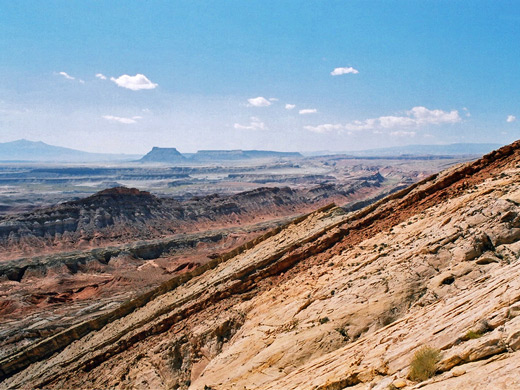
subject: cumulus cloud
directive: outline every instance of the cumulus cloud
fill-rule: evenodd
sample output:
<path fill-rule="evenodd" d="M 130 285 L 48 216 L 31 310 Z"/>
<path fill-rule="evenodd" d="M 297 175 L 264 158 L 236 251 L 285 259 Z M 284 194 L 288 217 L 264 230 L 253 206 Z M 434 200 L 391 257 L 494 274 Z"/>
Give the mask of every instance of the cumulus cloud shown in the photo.
<path fill-rule="evenodd" d="M 101 73 L 98 73 L 94 76 L 97 78 L 102 80 L 106 80 L 107 78 L 106 76 Z"/>
<path fill-rule="evenodd" d="M 271 97 L 273 98 L 269 98 L 269 101 L 274 102 L 279 101 L 279 99 L 277 98 Z"/>
<path fill-rule="evenodd" d="M 406 113 L 413 117 L 418 125 L 431 124 L 435 124 L 456 123 L 461 122 L 461 118 L 457 110 L 454 110 L 447 112 L 438 109 L 434 110 L 430 110 L 422 106 L 416 106 Z"/>
<path fill-rule="evenodd" d="M 263 107 L 270 106 L 272 103 L 270 101 L 263 97 L 255 97 L 257 98 L 252 98 L 248 99 L 248 102 L 250 106 L 259 107 Z"/>
<path fill-rule="evenodd" d="M 317 109 L 301 109 L 300 111 L 299 109 L 299 114 L 302 115 L 312 114 L 317 113 Z"/>
<path fill-rule="evenodd" d="M 137 123 L 137 120 L 143 118 L 139 116 L 130 117 L 132 118 L 114 116 L 110 115 L 105 115 L 101 117 L 111 122 L 115 122 L 125 124 L 133 124 Z"/>
<path fill-rule="evenodd" d="M 264 121 L 263 123 L 259 118 L 255 117 L 251 117 L 250 119 L 250 123 L 246 125 L 242 125 L 238 123 L 235 123 L 233 127 L 236 129 L 241 130 L 267 130 L 267 126 L 266 128 Z"/>
<path fill-rule="evenodd" d="M 358 70 L 352 67 L 337 67 L 339 68 L 335 68 L 330 74 L 333 76 L 343 75 L 346 74 L 358 74 L 359 72 Z"/>
<path fill-rule="evenodd" d="M 157 88 L 158 84 L 151 82 L 145 75 L 141 74 L 136 74 L 135 76 L 123 75 L 117 78 L 111 77 L 110 80 L 115 83 L 120 87 L 129 89 L 134 91 L 146 89 L 152 89 Z"/>
<path fill-rule="evenodd" d="M 290 110 L 294 109 L 297 106 L 294 104 L 286 104 L 285 107 L 285 109 Z"/>
<path fill-rule="evenodd" d="M 310 131 L 321 133 L 334 131 L 339 132 L 346 131 L 351 132 L 372 130 L 381 133 L 385 130 L 390 132 L 392 136 L 414 136 L 417 132 L 410 130 L 401 130 L 403 129 L 418 128 L 430 125 L 451 124 L 461 122 L 462 120 L 457 110 L 448 111 L 438 110 L 430 110 L 422 106 L 417 106 L 404 113 L 407 115 L 395 116 L 381 116 L 377 118 L 371 118 L 363 120 L 357 120 L 344 124 L 326 124 L 315 126 L 305 126 L 304 128 Z M 397 128 L 399 130 L 390 131 Z"/>
<path fill-rule="evenodd" d="M 513 115 L 508 115 L 507 120 L 506 118 L 506 122 L 511 123 L 515 121 L 516 121 L 516 117 Z"/>
<path fill-rule="evenodd" d="M 58 74 L 69 80 L 75 80 L 75 77 L 70 76 L 70 75 L 65 72 L 61 71 L 63 72 L 59 72 Z"/>

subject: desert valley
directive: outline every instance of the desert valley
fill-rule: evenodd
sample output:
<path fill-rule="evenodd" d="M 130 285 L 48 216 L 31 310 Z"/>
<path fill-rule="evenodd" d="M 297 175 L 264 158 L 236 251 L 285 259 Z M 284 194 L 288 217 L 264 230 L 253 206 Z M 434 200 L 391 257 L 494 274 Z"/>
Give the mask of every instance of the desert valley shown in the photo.
<path fill-rule="evenodd" d="M 519 368 L 517 309 L 520 292 L 516 285 L 520 241 L 518 169 L 520 165 L 520 147 L 517 142 L 476 160 L 471 156 L 400 156 L 375 158 L 340 155 L 308 157 L 298 155 L 229 159 L 219 157 L 208 163 L 126 162 L 111 166 L 51 164 L 53 168 L 35 168 L 29 163 L 5 163 L 14 173 L 5 176 L 8 198 L 0 221 L 2 338 L 0 359 L 1 388 L 80 388 L 279 389 L 406 388 L 449 389 L 459 383 L 483 383 L 482 370 L 489 385 L 518 386 L 517 375 L 504 375 Z M 440 352 L 433 374 L 425 382 L 409 375 L 412 355 L 425 345 Z M 32 197 L 34 185 L 49 189 L 41 204 L 21 211 L 15 207 Z M 118 186 L 93 192 L 111 181 Z M 147 191 L 120 185 L 137 183 Z M 48 204 L 53 195 L 60 203 Z"/>
<path fill-rule="evenodd" d="M 0 381 L 2 390 L 520 390 L 520 49 L 520 1 L 383 0 L 178 0 L 174 1 L 0 0 Z"/>

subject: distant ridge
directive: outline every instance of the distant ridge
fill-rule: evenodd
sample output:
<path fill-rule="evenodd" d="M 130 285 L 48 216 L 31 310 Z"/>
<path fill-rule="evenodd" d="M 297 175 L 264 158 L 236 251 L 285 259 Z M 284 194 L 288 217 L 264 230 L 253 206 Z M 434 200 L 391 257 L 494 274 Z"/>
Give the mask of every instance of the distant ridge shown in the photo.
<path fill-rule="evenodd" d="M 367 150 L 356 152 L 350 152 L 347 154 L 367 156 L 382 156 L 395 155 L 399 156 L 414 155 L 426 156 L 427 155 L 437 156 L 442 155 L 482 155 L 490 152 L 503 146 L 502 144 L 491 144 L 469 143 L 453 143 L 455 144 L 439 145 L 410 145 Z"/>
<path fill-rule="evenodd" d="M 184 155 L 179 152 L 176 148 L 171 148 L 153 147 L 151 151 L 139 160 L 139 162 L 152 163 L 170 163 L 195 162 L 230 161 L 273 158 L 300 158 L 304 156 L 297 152 L 283 152 L 263 150 L 200 150 L 195 153 L 191 153 Z"/>
<path fill-rule="evenodd" d="M 483 155 L 501 147 L 504 144 L 486 143 L 452 143 L 454 144 L 436 145 L 408 145 L 382 148 L 378 148 L 355 151 L 319 151 L 303 153 L 307 156 L 315 156 L 336 155 L 343 154 L 355 157 L 412 157 L 417 156 L 421 157 L 430 156 L 470 156 L 474 157 Z"/>
<path fill-rule="evenodd" d="M 192 160 L 201 161 L 235 160 L 268 158 L 297 157 L 303 157 L 299 152 L 283 152 L 260 150 L 242 150 L 200 150 L 191 157 Z"/>
<path fill-rule="evenodd" d="M 153 147 L 151 151 L 144 156 L 132 154 L 114 154 L 92 153 L 69 148 L 50 145 L 40 141 L 31 141 L 22 139 L 10 142 L 0 143 L 0 162 L 101 162 L 118 161 L 154 163 L 169 163 L 221 161 L 290 157 L 295 158 L 303 157 L 299 152 L 284 152 L 261 150 L 200 150 L 196 153 L 192 153 L 185 155 L 181 154 L 176 148 Z"/>
<path fill-rule="evenodd" d="M 12 141 L 13 142 L 0 143 L 0 161 L 23 162 L 83 162 L 106 161 L 129 161 L 135 159 L 136 155 L 116 154 L 109 154 L 91 153 L 68 148 L 49 145 L 40 141 L 36 142 L 23 139 Z"/>

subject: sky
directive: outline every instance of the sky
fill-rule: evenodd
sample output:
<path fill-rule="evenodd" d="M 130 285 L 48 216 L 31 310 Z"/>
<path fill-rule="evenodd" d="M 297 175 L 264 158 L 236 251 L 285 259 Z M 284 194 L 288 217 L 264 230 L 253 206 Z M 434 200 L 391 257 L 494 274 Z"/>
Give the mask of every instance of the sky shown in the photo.
<path fill-rule="evenodd" d="M 328 1 L 249 0 L 103 1 L 49 1 L 0 0 L 0 142 L 26 139 L 93 152 L 114 153 L 146 153 L 152 146 L 175 147 L 183 153 L 204 149 L 256 149 L 290 151 L 346 151 L 412 144 L 443 144 L 461 142 L 508 143 L 520 138 L 520 1 L 432 1 Z"/>

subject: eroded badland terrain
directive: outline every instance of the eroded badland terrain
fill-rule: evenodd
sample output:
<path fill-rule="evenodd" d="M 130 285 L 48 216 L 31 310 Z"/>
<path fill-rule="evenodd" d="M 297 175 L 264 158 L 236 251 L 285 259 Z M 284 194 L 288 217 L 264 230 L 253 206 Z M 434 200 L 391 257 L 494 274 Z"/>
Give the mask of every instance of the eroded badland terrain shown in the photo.
<path fill-rule="evenodd" d="M 0 325 L 0 356 L 5 356 L 70 326 L 109 312 L 126 300 L 141 294 L 178 274 L 191 270 L 228 251 L 300 215 L 333 202 L 354 209 L 362 207 L 368 199 L 375 199 L 417 181 L 457 160 L 452 158 L 428 159 L 355 159 L 338 156 L 305 158 L 291 156 L 287 158 L 242 159 L 189 163 L 128 163 L 111 166 L 39 164 L 6 165 L 1 178 L 4 182 L 3 213 L 0 222 L 0 312 L 3 320 Z M 98 190 L 109 183 L 139 186 L 140 190 L 122 187 Z M 161 153 L 176 150 L 155 148 Z M 51 199 L 64 201 L 54 206 Z"/>
<path fill-rule="evenodd" d="M 273 176 L 269 168 L 262 179 L 244 171 L 226 175 L 228 193 L 218 196 L 173 196 L 119 187 L 53 206 L 28 209 L 23 213 L 7 212 L 0 222 L 2 339 L 0 363 L 0 388 L 42 388 L 269 389 L 505 389 L 520 387 L 520 150 L 520 141 L 476 160 L 449 167 L 438 174 L 428 175 L 454 163 L 447 160 L 422 160 L 422 166 L 403 159 L 396 163 L 342 159 L 311 160 L 327 178 L 284 172 L 279 181 L 293 185 L 280 189 L 272 179 L 261 189 L 245 188 Z M 434 373 L 421 382 L 409 372 L 414 354 L 426 345 L 438 352 Z"/>

